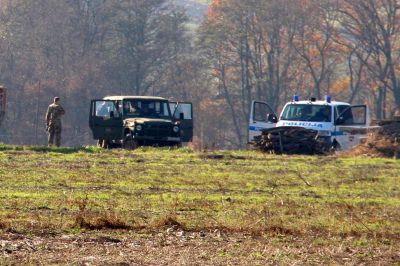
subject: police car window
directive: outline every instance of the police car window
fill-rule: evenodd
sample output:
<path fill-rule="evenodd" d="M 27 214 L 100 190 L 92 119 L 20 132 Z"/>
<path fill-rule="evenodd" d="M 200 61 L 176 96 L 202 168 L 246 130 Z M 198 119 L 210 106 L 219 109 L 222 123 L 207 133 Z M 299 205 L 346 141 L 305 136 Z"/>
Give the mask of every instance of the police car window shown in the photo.
<path fill-rule="evenodd" d="M 361 125 L 366 124 L 366 108 L 364 107 L 354 107 L 352 108 L 353 122 L 354 124 Z"/>
<path fill-rule="evenodd" d="M 336 109 L 334 116 L 335 114 L 335 120 L 337 119 L 340 114 L 344 112 L 344 111 L 350 107 L 349 105 L 338 105 L 340 106 L 336 106 L 335 110 Z"/>
<path fill-rule="evenodd" d="M 301 104 L 291 104 L 287 105 L 280 120 L 298 121 L 317 122 L 332 122 L 332 110 L 331 106 L 327 105 L 323 105 Z"/>
<path fill-rule="evenodd" d="M 272 114 L 274 113 L 272 109 L 267 104 L 259 102 L 255 102 L 254 107 L 253 121 L 263 122 L 267 122 L 268 120 L 267 114 Z"/>
<path fill-rule="evenodd" d="M 338 121 L 339 126 L 340 125 L 365 125 L 366 123 L 366 107 L 364 106 L 359 106 L 351 107 L 347 106 L 339 115 L 340 115 L 340 121 Z"/>

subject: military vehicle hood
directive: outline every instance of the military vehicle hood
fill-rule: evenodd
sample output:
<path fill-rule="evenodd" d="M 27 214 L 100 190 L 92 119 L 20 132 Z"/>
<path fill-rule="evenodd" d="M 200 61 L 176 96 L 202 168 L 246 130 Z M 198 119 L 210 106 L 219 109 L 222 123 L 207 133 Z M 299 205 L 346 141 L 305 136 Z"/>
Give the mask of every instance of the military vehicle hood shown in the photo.
<path fill-rule="evenodd" d="M 149 125 L 156 124 L 158 125 L 163 124 L 167 124 L 171 125 L 174 123 L 170 120 L 166 119 L 148 118 L 128 118 L 124 120 L 124 124 L 130 126 L 128 125 L 143 124 L 151 124 Z"/>

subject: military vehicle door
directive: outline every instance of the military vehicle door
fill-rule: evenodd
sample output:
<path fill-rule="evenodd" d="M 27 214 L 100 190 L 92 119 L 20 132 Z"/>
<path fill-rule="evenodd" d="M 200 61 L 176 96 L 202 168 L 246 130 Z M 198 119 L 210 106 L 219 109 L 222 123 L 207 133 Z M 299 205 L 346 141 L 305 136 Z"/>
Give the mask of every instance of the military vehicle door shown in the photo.
<path fill-rule="evenodd" d="M 340 114 L 335 114 L 335 131 L 333 134 L 339 144 L 341 149 L 345 150 L 353 147 L 360 144 L 361 140 L 367 136 L 368 118 L 368 110 L 366 105 L 357 105 L 355 106 L 350 106 L 342 111 Z"/>
<path fill-rule="evenodd" d="M 249 129 L 248 133 L 249 137 L 249 142 L 253 142 L 255 137 L 261 135 L 262 130 L 275 127 L 278 119 L 275 113 L 269 105 L 265 102 L 257 101 L 253 101 L 252 103 L 249 122 Z"/>
<path fill-rule="evenodd" d="M 173 115 L 174 121 L 176 121 L 180 122 L 181 136 L 182 142 L 189 142 L 192 140 L 193 136 L 193 110 L 192 103 L 186 102 L 170 102 L 170 106 L 171 112 Z"/>
<path fill-rule="evenodd" d="M 93 100 L 91 103 L 90 118 L 90 122 L 89 120 L 91 131 L 92 129 L 94 139 L 98 139 L 115 140 L 121 139 L 123 132 L 123 119 L 118 106 L 115 101 L 107 100 Z"/>

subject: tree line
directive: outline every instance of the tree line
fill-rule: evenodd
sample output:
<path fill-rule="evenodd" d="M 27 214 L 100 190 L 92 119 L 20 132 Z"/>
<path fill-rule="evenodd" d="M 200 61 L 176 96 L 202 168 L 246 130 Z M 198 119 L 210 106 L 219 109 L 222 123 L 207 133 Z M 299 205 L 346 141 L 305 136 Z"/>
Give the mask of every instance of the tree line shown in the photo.
<path fill-rule="evenodd" d="M 254 99 L 267 101 L 278 111 L 295 93 L 305 99 L 313 96 L 319 98 L 330 94 L 335 100 L 368 104 L 374 117 L 380 119 L 388 118 L 400 107 L 399 62 L 399 4 L 397 0 L 248 0 L 213 0 L 199 28 L 194 30 L 187 27 L 189 19 L 184 10 L 167 0 L 59 0 L 0 0 L 0 82 L 9 89 L 9 101 L 6 122 L 1 128 L 0 141 L 17 144 L 46 144 L 43 115 L 53 96 L 60 96 L 67 113 L 64 119 L 64 146 L 93 144 L 88 127 L 89 100 L 110 95 L 155 95 L 178 100 L 193 101 L 195 109 L 196 137 L 193 145 L 201 147 L 240 148 L 246 144 L 250 102 Z"/>
<path fill-rule="evenodd" d="M 320 99 L 325 95 L 331 95 L 334 99 L 354 103 L 368 104 L 372 111 L 373 118 L 382 119 L 389 118 L 400 106 L 399 96 L 400 90 L 398 79 L 399 71 L 399 13 L 400 3 L 396 0 L 306 0 L 299 1 L 285 0 L 253 0 L 249 1 L 231 0 L 213 0 L 207 18 L 202 25 L 200 34 L 201 46 L 208 60 L 210 72 L 215 78 L 216 85 L 230 110 L 230 119 L 234 121 L 231 127 L 240 143 L 245 143 L 246 139 L 245 125 L 249 116 L 249 106 L 252 99 L 268 101 L 273 108 L 278 109 L 294 95 L 300 95 L 304 100 L 314 96 Z"/>

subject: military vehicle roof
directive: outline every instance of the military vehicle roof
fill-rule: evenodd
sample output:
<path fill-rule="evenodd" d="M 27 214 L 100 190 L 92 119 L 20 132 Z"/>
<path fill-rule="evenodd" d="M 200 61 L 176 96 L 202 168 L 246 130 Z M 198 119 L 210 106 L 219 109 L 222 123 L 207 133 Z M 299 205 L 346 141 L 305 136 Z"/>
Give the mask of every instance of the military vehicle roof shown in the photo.
<path fill-rule="evenodd" d="M 167 101 L 167 99 L 161 97 L 151 96 L 108 96 L 104 97 L 104 100 L 116 100 L 114 101 L 129 99 L 147 100 L 163 100 Z"/>

